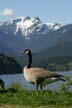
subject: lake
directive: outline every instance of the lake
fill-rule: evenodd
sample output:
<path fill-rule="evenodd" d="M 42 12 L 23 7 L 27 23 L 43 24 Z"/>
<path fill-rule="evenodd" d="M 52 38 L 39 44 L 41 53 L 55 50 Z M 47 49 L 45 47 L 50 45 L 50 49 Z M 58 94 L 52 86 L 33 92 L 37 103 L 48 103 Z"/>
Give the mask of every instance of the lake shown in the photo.
<path fill-rule="evenodd" d="M 25 88 L 29 89 L 33 89 L 34 90 L 35 89 L 35 85 L 29 84 L 25 79 L 23 75 L 24 74 L 8 74 L 4 75 L 0 75 L 0 78 L 4 80 L 5 84 L 5 86 L 6 88 L 10 86 L 15 83 L 18 83 Z M 66 82 L 61 81 L 58 81 L 57 82 L 47 85 L 44 89 L 56 90 L 61 86 L 59 85 Z M 65 76 L 70 76 L 71 80 L 72 78 L 72 71 L 68 71 L 66 72 L 58 72 L 58 74 L 61 74 Z M 71 89 L 72 91 L 72 88 L 70 88 Z"/>

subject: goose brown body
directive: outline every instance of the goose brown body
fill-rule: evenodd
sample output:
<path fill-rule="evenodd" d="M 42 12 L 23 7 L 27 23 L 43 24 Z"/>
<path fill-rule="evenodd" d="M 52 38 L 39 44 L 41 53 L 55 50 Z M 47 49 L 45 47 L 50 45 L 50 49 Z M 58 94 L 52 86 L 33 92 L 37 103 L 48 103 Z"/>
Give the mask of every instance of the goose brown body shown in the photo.
<path fill-rule="evenodd" d="M 53 72 L 51 72 L 42 68 L 31 67 L 32 61 L 32 55 L 30 50 L 28 49 L 26 49 L 22 54 L 24 53 L 28 55 L 29 56 L 29 60 L 28 65 L 24 67 L 23 71 L 25 79 L 30 83 L 35 84 L 37 89 L 38 89 L 39 84 L 41 89 L 42 91 L 42 86 L 47 84 L 50 83 L 60 80 L 65 81 L 64 76 L 58 74 Z"/>

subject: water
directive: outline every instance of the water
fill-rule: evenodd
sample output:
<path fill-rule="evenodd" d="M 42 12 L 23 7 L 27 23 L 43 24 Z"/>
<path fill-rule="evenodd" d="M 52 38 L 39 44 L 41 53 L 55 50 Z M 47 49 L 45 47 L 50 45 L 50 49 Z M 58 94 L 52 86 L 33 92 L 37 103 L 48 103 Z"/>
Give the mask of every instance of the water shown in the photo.
<path fill-rule="evenodd" d="M 30 89 L 35 89 L 35 85 L 29 84 L 25 79 L 23 75 L 24 74 L 13 74 L 9 75 L 11 74 L 7 74 L 5 75 L 0 75 L 0 78 L 4 80 L 5 84 L 5 86 L 6 88 L 10 86 L 15 83 L 18 83 L 25 88 Z M 56 90 L 61 86 L 59 85 L 66 82 L 61 81 L 58 81 L 57 82 L 47 85 L 44 89 Z M 65 76 L 69 76 L 72 80 L 72 72 L 70 71 L 66 71 L 68 72 L 58 72 L 58 74 L 61 74 Z M 72 88 L 70 88 L 71 89 L 72 91 Z"/>

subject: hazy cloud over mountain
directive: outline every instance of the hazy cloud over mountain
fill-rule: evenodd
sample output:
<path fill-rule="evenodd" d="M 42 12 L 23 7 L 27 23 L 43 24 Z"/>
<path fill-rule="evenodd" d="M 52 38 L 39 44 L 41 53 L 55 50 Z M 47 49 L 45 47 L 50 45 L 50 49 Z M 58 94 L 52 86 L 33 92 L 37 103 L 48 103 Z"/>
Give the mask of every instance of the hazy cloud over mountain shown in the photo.
<path fill-rule="evenodd" d="M 1 13 L 0 11 L 0 16 L 15 16 L 15 12 L 11 9 L 8 8 L 4 9 Z"/>

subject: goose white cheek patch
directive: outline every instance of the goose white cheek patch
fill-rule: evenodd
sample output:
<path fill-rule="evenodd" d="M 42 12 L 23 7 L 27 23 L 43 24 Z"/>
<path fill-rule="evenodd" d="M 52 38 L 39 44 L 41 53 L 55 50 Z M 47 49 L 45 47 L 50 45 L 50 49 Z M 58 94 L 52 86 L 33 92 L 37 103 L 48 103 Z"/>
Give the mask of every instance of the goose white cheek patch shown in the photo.
<path fill-rule="evenodd" d="M 28 52 L 30 51 L 26 51 L 26 54 L 30 53 Z"/>

